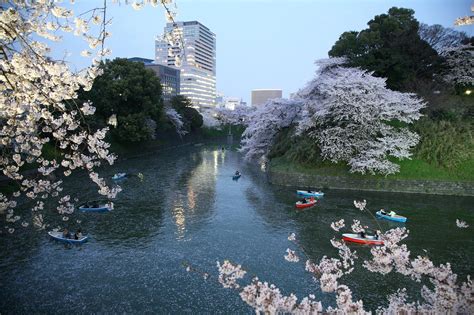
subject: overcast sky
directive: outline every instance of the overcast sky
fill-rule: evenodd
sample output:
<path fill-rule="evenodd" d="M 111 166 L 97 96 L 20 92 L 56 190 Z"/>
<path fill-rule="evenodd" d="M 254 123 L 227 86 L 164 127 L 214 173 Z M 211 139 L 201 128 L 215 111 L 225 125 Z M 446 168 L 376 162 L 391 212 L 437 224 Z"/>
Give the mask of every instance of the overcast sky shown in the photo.
<path fill-rule="evenodd" d="M 447 27 L 453 27 L 454 20 L 458 17 L 471 15 L 470 8 L 473 3 L 469 0 L 329 0 L 176 0 L 178 8 L 177 21 L 198 20 L 216 34 L 217 46 L 217 90 L 227 96 L 240 97 L 249 102 L 251 89 L 281 88 L 285 97 L 301 88 L 314 76 L 314 60 L 327 57 L 327 53 L 338 38 L 345 31 L 358 31 L 366 28 L 366 23 L 376 15 L 387 12 L 389 8 L 394 6 L 414 9 L 416 18 L 421 22 L 429 24 L 440 24 Z M 133 10 L 130 5 L 109 5 L 108 15 L 114 19 L 109 29 L 113 35 L 105 45 L 112 49 L 112 58 L 137 56 L 154 59 L 154 40 L 157 35 L 162 34 L 165 23 L 163 9 L 148 6 L 139 11 Z M 85 46 L 66 38 L 57 48 L 60 52 L 56 56 L 69 54 L 68 58 L 76 67 L 81 68 L 88 65 L 89 60 L 78 55 Z M 77 0 L 75 7 L 75 12 L 81 12 L 95 5 L 99 6 L 102 1 L 96 0 Z M 454 27 L 474 36 L 474 26 Z"/>

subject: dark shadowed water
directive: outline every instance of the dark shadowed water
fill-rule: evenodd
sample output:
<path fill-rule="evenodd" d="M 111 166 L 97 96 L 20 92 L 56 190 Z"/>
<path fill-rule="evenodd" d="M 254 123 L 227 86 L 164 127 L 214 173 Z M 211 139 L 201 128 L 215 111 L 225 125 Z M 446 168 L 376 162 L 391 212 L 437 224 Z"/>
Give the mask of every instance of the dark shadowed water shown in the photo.
<path fill-rule="evenodd" d="M 79 213 L 67 223 L 72 230 L 79 226 L 91 236 L 88 243 L 70 248 L 49 239 L 45 232 L 29 228 L 20 230 L 11 235 L 0 235 L 0 314 L 38 313 L 177 313 L 188 312 L 253 313 L 233 290 L 222 288 L 216 281 L 216 261 L 230 260 L 242 264 L 250 276 L 258 275 L 260 279 L 274 283 L 286 294 L 295 293 L 300 298 L 313 292 L 326 307 L 335 303 L 334 295 L 321 293 L 319 287 L 304 270 L 304 260 L 297 264 L 286 262 L 283 257 L 286 249 L 295 247 L 287 240 L 288 233 L 295 232 L 312 259 L 318 260 L 324 255 L 335 256 L 336 252 L 328 242 L 336 233 L 330 229 L 330 223 L 341 218 L 348 220 L 357 219 L 375 228 L 375 224 L 369 215 L 353 208 L 353 199 L 368 199 L 368 207 L 374 211 L 380 208 L 393 209 L 410 218 L 405 226 L 411 231 L 406 243 L 414 256 L 428 254 L 437 264 L 449 262 L 463 281 L 472 271 L 474 256 L 474 198 L 357 192 L 330 190 L 316 207 L 303 211 L 296 211 L 293 204 L 297 199 L 294 189 L 269 185 L 263 170 L 243 162 L 241 154 L 230 150 L 222 151 L 217 147 L 206 146 L 176 149 L 122 161 L 102 173 L 110 178 L 115 172 L 140 173 L 145 175 L 143 182 L 134 177 L 120 182 L 124 190 L 119 196 L 112 212 L 95 214 Z M 420 290 L 403 276 L 391 275 L 383 276 L 365 272 L 360 263 L 369 253 L 369 247 L 355 245 L 360 257 L 356 271 L 340 281 L 352 289 L 356 298 L 363 298 L 367 308 L 373 309 L 386 302 L 385 296 L 407 285 L 410 293 Z M 85 176 L 65 183 L 67 189 L 84 198 L 93 198 L 94 188 Z M 207 281 L 196 273 L 187 273 L 182 264 L 186 262 L 212 275 Z M 467 229 L 456 228 L 455 218 L 463 219 L 472 225 Z M 47 217 L 52 227 L 65 224 L 52 214 Z M 404 225 L 379 220 L 384 229 Z M 232 180 L 232 173 L 238 169 L 244 174 L 237 182 Z"/>

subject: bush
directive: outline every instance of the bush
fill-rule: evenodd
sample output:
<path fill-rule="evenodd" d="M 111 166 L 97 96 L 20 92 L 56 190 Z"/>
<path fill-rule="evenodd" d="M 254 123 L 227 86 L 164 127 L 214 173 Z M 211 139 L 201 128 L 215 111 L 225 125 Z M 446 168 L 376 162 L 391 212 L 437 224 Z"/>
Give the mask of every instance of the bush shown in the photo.
<path fill-rule="evenodd" d="M 433 120 L 425 117 L 414 125 L 417 133 L 421 136 L 421 140 L 415 151 L 415 157 L 423 160 L 431 164 L 447 168 L 454 168 L 464 161 L 474 158 L 474 125 L 472 121 Z"/>

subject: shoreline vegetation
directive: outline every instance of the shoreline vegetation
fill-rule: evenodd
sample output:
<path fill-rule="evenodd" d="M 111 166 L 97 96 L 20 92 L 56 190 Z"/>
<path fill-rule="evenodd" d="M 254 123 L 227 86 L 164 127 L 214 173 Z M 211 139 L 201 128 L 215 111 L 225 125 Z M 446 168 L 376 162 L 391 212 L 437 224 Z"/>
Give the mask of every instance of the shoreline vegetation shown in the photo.
<path fill-rule="evenodd" d="M 290 161 L 283 157 L 277 157 L 270 160 L 269 164 L 270 168 L 276 171 L 299 173 L 303 174 L 312 175 L 337 176 L 350 178 L 363 179 L 405 180 L 416 180 L 441 181 L 472 182 L 474 186 L 474 159 L 471 159 L 461 162 L 456 168 L 448 169 L 432 165 L 420 159 L 402 160 L 397 162 L 400 166 L 400 172 L 386 176 L 378 174 L 375 175 L 355 173 L 350 173 L 348 166 L 341 163 L 335 164 L 329 162 L 320 164 L 308 163 L 303 163 L 295 161 Z"/>

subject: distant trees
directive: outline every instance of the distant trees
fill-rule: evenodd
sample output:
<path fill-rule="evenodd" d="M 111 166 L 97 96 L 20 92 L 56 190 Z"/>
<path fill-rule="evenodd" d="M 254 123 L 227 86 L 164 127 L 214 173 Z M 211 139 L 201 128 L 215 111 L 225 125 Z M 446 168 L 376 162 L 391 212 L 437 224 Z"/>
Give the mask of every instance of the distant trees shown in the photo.
<path fill-rule="evenodd" d="M 447 72 L 445 73 L 444 78 L 447 82 L 452 84 L 458 87 L 465 88 L 474 87 L 474 47 L 473 43 L 468 43 L 465 45 L 461 45 L 454 47 L 448 48 L 444 51 L 444 55 L 446 59 Z"/>
<path fill-rule="evenodd" d="M 107 120 L 111 115 L 115 115 L 117 120 L 117 127 L 112 132 L 118 141 L 127 142 L 137 142 L 154 138 L 157 125 L 162 119 L 163 110 L 162 93 L 162 88 L 159 79 L 152 70 L 146 69 L 142 63 L 134 62 L 124 59 L 117 58 L 111 61 L 107 60 L 101 63 L 100 67 L 103 71 L 103 75 L 96 78 L 90 91 L 83 91 L 78 95 L 81 99 L 93 101 L 96 111 L 92 125 L 100 126 L 105 125 Z"/>
<path fill-rule="evenodd" d="M 248 116 L 257 109 L 255 107 L 241 106 L 237 106 L 232 110 L 225 108 L 220 108 L 216 110 L 216 119 L 223 124 L 228 125 L 246 125 L 248 120 Z"/>
<path fill-rule="evenodd" d="M 413 80 L 421 78 L 430 79 L 439 67 L 441 60 L 435 50 L 425 41 L 420 38 L 419 31 L 419 23 L 414 17 L 414 11 L 410 9 L 392 7 L 387 14 L 376 15 L 368 24 L 369 28 L 359 31 L 344 32 L 329 52 L 329 57 L 346 57 L 350 66 L 354 66 L 373 71 L 375 76 L 387 78 L 387 88 L 398 90 L 407 90 Z"/>
<path fill-rule="evenodd" d="M 468 35 L 466 33 L 457 31 L 451 28 L 446 28 L 441 25 L 437 24 L 433 25 L 429 25 L 421 23 L 419 27 L 419 35 L 421 39 L 425 41 L 434 49 L 441 55 L 448 49 L 460 46 L 465 41 L 469 39 Z"/>

